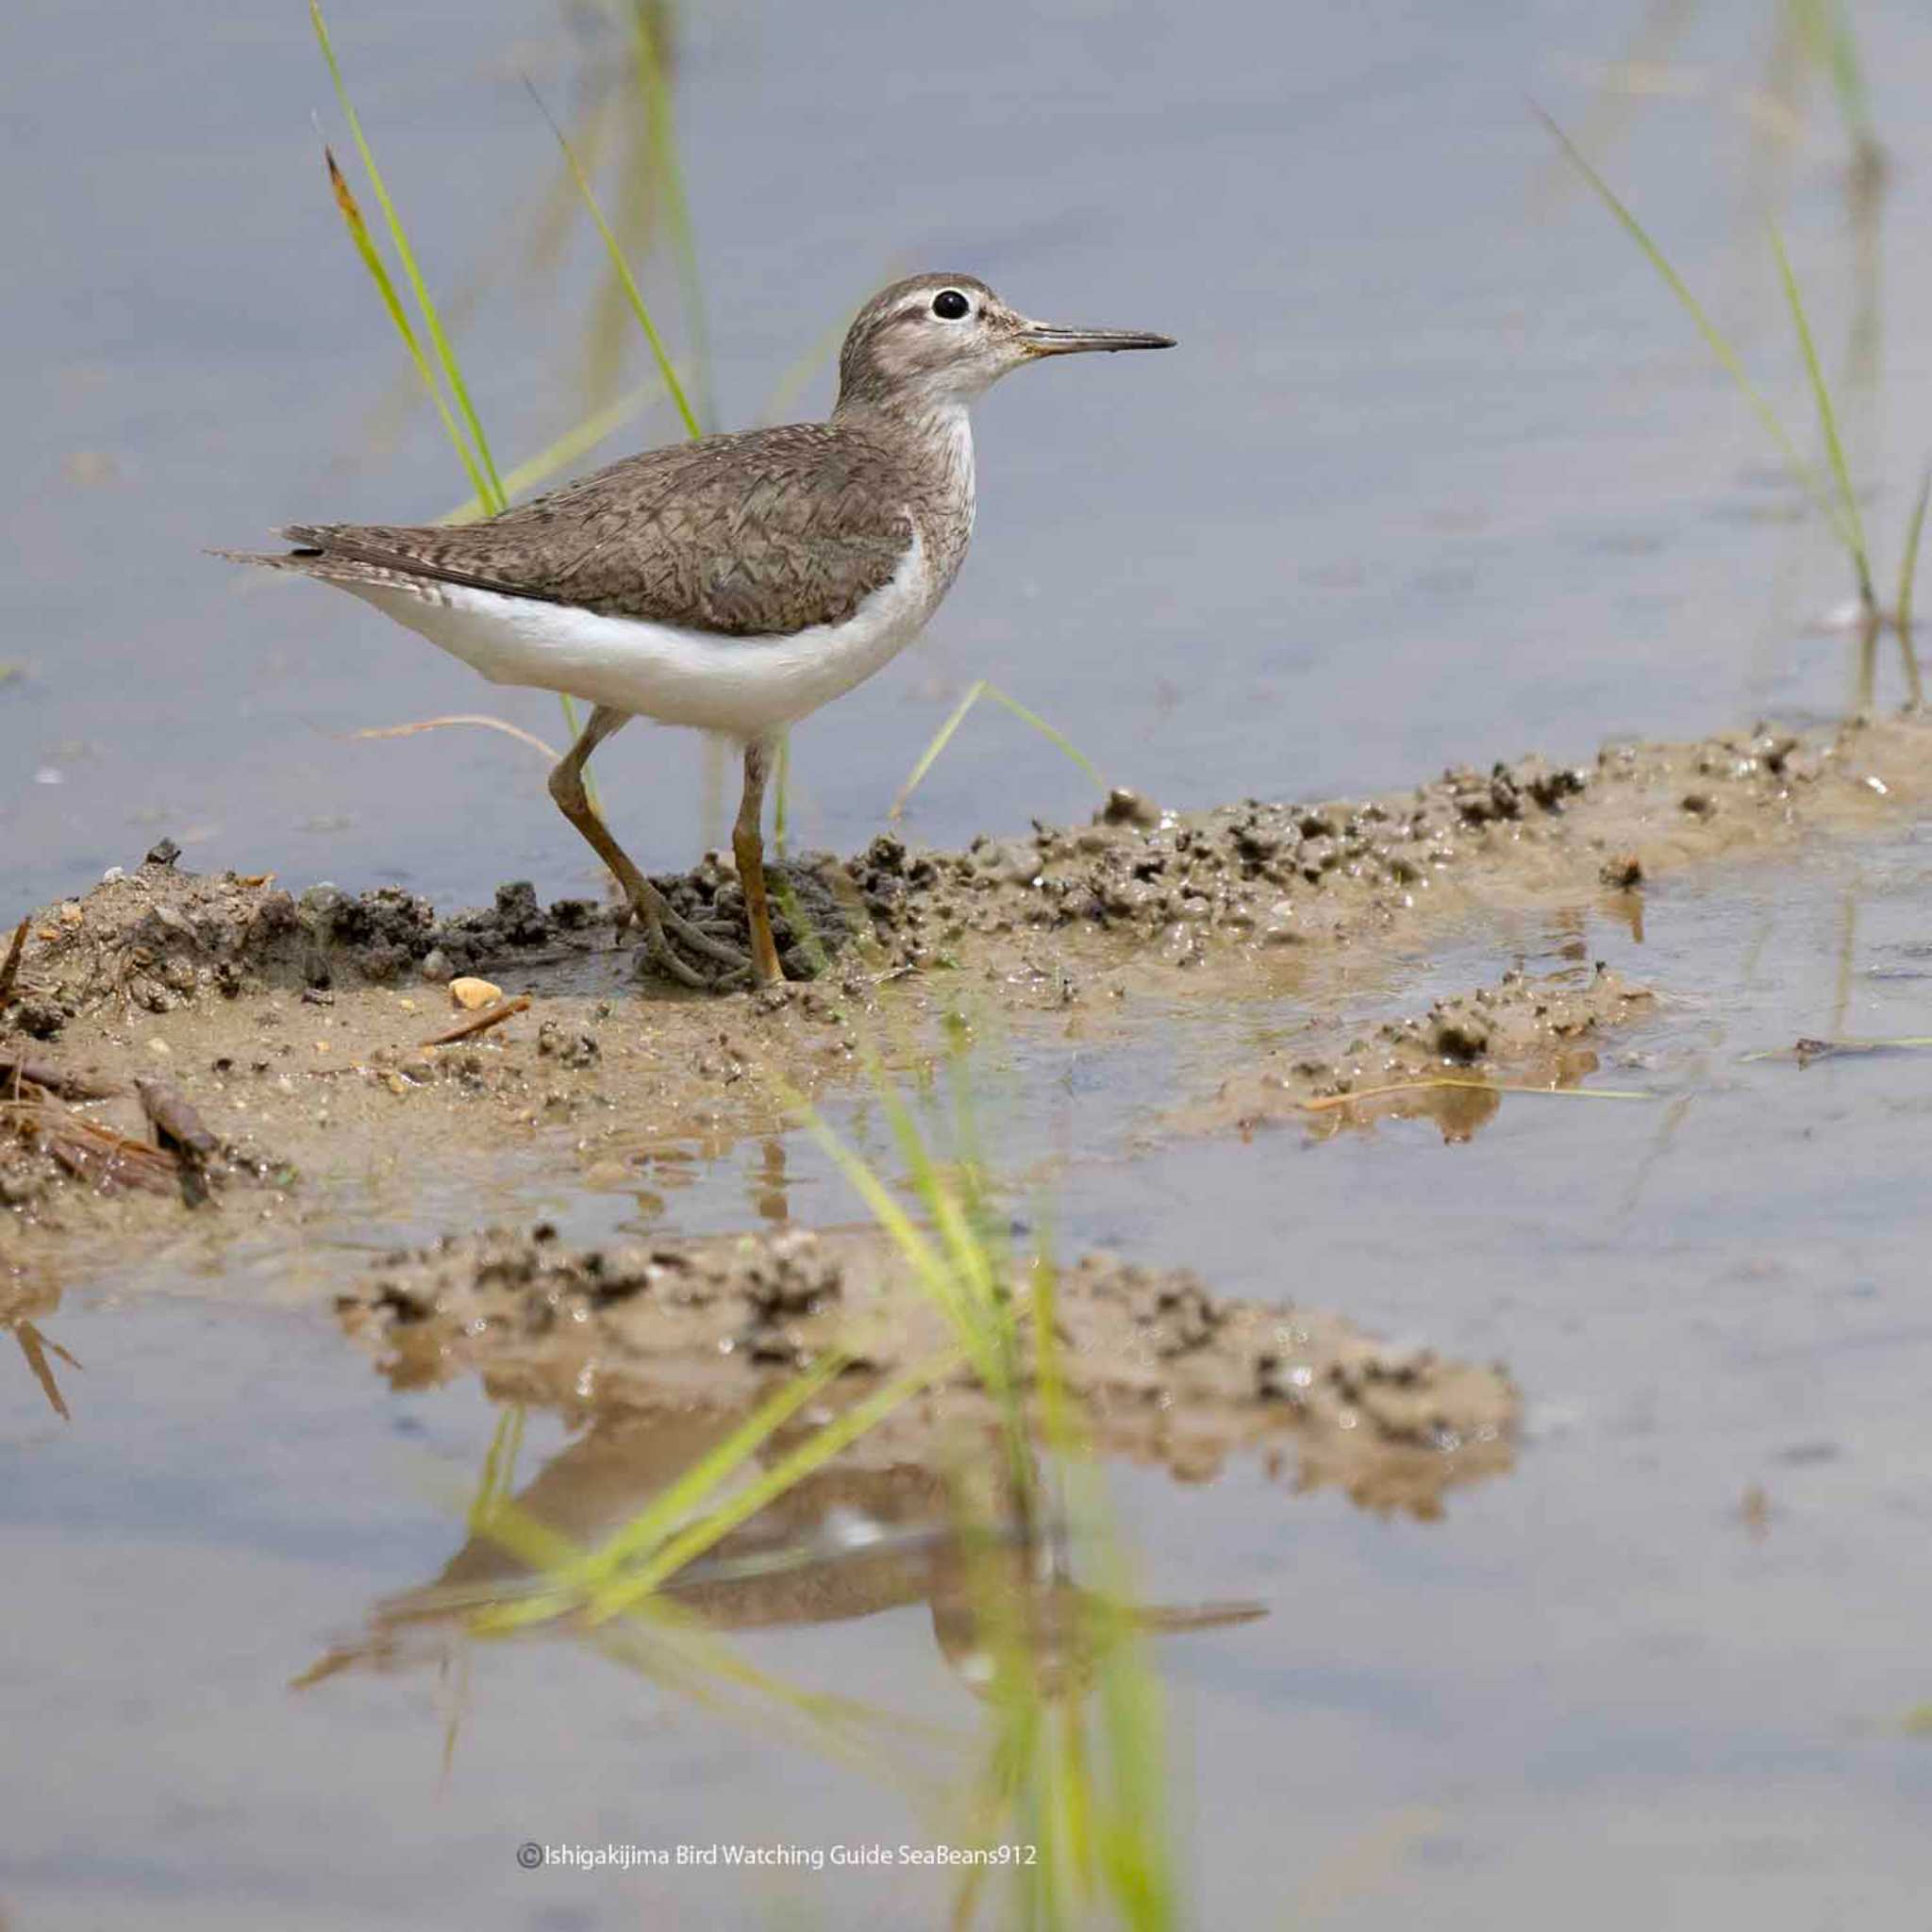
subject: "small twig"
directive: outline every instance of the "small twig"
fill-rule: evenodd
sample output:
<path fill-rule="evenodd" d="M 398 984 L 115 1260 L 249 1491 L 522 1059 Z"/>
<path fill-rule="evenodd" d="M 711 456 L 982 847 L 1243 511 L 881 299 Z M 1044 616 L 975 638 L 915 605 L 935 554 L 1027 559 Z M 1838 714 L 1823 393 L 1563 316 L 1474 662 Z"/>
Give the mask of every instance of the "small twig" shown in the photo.
<path fill-rule="evenodd" d="M 43 1336 L 31 1321 L 22 1320 L 12 1325 L 16 1341 L 28 1367 L 54 1410 L 64 1421 L 71 1421 L 71 1414 L 46 1357 L 49 1352 L 77 1371 L 83 1367 L 66 1349 Z"/>
<path fill-rule="evenodd" d="M 23 956 L 31 915 L 21 920 L 15 931 L 4 963 L 0 963 L 0 1008 L 4 1008 L 13 997 Z"/>
<path fill-rule="evenodd" d="M 1408 1092 L 1445 1089 L 1557 1097 L 1614 1100 L 1646 1100 L 1657 1096 L 1641 1091 L 1554 1087 L 1449 1076 L 1430 1076 L 1304 1100 L 1298 1104 L 1307 1112 L 1322 1112 L 1343 1107 L 1354 1102 Z"/>
<path fill-rule="evenodd" d="M 7 1110 L 26 1118 L 25 1124 L 49 1156 L 70 1173 L 108 1192 L 120 1186 L 135 1186 L 158 1192 L 170 1192 L 180 1179 L 181 1163 L 173 1153 L 124 1137 L 96 1124 L 42 1105 L 15 1104 Z"/>
<path fill-rule="evenodd" d="M 0 1081 L 12 1086 L 24 1081 L 67 1099 L 98 1099 L 115 1096 L 125 1091 L 120 1084 L 102 1075 L 68 1071 L 38 1058 L 20 1054 L 0 1052 Z"/>
<path fill-rule="evenodd" d="M 401 738 L 448 726 L 466 725 L 491 729 L 507 735 L 534 749 L 554 765 L 561 755 L 535 735 L 507 721 L 484 714 L 453 714 L 390 726 L 362 728 L 351 734 L 355 739 L 370 740 Z"/>
<path fill-rule="evenodd" d="M 481 1033 L 529 1008 L 532 1000 L 526 995 L 520 995 L 476 1012 L 447 1031 L 419 1044 L 425 1047 L 453 1044 Z"/>
<path fill-rule="evenodd" d="M 1907 1036 L 1866 1040 L 1799 1038 L 1790 1052 L 1802 1066 L 1820 1058 L 1922 1051 L 1932 1047 L 1932 1036 Z M 1784 1056 L 1774 1053 L 1747 1057 L 1751 1058 L 1771 1058 Z"/>
<path fill-rule="evenodd" d="M 220 1144 L 180 1091 L 154 1078 L 136 1077 L 134 1088 L 162 1146 L 172 1148 L 178 1158 L 181 1191 L 185 1206 L 192 1209 L 208 1201 L 211 1192 L 207 1163 L 220 1155 Z"/>
<path fill-rule="evenodd" d="M 182 1093 L 165 1082 L 146 1077 L 137 1077 L 133 1084 L 144 1110 L 163 1143 L 172 1145 L 180 1156 L 199 1163 L 217 1157 L 221 1145 Z"/>

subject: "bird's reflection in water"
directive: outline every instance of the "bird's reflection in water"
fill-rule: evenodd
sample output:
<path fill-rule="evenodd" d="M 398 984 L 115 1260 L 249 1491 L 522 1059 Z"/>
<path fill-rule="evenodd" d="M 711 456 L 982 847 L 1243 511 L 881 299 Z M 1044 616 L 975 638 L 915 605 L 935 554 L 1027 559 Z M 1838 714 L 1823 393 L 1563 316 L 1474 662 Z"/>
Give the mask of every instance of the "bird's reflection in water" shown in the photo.
<path fill-rule="evenodd" d="M 940 1656 L 962 1685 L 979 1696 L 996 1684 L 1003 1657 L 1024 1651 L 1029 1679 L 1048 1696 L 1078 1691 L 1121 1635 L 1205 1630 L 1264 1616 L 1253 1602 L 1162 1607 L 1121 1603 L 1081 1586 L 1064 1526 L 1028 1524 L 1025 1510 L 990 1511 L 961 1505 L 963 1484 L 910 1460 L 868 1464 L 846 1461 L 807 1476 L 676 1574 L 662 1590 L 662 1600 L 714 1633 L 845 1621 L 924 1602 Z M 515 1512 L 579 1548 L 594 1547 L 645 1509 L 667 1485 L 717 1446 L 737 1422 L 735 1417 L 604 1416 L 545 1465 L 515 1498 Z M 377 1603 L 362 1634 L 332 1650 L 297 1681 L 305 1686 L 349 1669 L 391 1671 L 452 1661 L 468 1648 L 473 1613 L 526 1599 L 543 1579 L 491 1533 L 486 1514 L 434 1581 Z M 562 1620 L 541 1627 L 565 1632 L 580 1626 Z"/>

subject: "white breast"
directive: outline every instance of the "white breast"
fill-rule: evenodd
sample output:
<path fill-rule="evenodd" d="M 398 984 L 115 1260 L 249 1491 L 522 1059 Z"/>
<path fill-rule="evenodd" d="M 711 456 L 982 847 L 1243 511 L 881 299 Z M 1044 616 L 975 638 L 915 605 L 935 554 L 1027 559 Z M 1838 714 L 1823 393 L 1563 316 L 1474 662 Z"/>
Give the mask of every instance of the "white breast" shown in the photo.
<path fill-rule="evenodd" d="M 734 637 L 591 612 L 581 608 L 425 579 L 408 585 L 344 583 L 341 586 L 466 662 L 493 683 L 552 690 L 661 722 L 701 727 L 746 740 L 783 728 L 854 687 L 888 663 L 921 629 L 945 590 L 917 536 L 895 575 L 841 624 L 816 626 L 789 637 Z"/>

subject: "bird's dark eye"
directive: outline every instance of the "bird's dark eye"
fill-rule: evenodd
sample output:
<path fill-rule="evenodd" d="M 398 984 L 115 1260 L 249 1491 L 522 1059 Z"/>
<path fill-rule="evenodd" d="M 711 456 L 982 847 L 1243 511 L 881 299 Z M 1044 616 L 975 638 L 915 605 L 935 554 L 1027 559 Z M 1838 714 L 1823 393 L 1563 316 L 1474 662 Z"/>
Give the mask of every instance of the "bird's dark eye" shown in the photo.
<path fill-rule="evenodd" d="M 960 320 L 970 313 L 970 304 L 967 297 L 958 290 L 946 289 L 939 292 L 933 299 L 932 311 L 938 317 L 950 321 Z"/>

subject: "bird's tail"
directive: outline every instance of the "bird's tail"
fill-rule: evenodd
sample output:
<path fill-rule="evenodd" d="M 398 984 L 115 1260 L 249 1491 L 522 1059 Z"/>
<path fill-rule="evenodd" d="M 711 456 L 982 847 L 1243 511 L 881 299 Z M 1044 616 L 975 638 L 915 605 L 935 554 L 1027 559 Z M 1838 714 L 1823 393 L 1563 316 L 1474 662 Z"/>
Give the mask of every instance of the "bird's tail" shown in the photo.
<path fill-rule="evenodd" d="M 278 553 L 253 553 L 216 547 L 205 553 L 228 561 L 294 574 L 346 586 L 407 587 L 410 581 L 407 575 L 358 558 L 331 552 L 327 547 L 327 531 L 324 526 L 288 525 L 275 533 L 293 546 Z"/>

